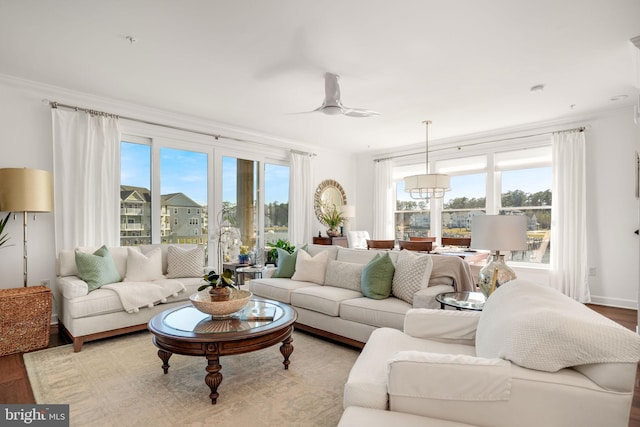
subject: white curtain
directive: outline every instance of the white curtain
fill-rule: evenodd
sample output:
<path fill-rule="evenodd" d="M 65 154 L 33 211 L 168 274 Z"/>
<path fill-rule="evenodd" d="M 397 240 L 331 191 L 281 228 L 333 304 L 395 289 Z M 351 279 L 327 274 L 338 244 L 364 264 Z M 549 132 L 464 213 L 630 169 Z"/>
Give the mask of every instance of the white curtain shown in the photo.
<path fill-rule="evenodd" d="M 311 156 L 307 154 L 291 152 L 290 188 L 289 199 L 289 238 L 291 243 L 296 246 L 310 241 L 312 234 L 313 189 L 311 167 Z"/>
<path fill-rule="evenodd" d="M 395 239 L 394 226 L 394 210 L 395 202 L 393 188 L 392 169 L 391 160 L 382 160 L 374 162 L 374 175 L 373 232 L 372 239 Z"/>
<path fill-rule="evenodd" d="M 90 114 L 78 111 L 63 111 L 59 109 L 52 109 L 54 182 L 55 236 L 57 253 L 62 249 L 72 249 L 79 246 L 119 246 L 119 183 L 119 157 L 120 133 L 117 118 Z"/>
<path fill-rule="evenodd" d="M 550 282 L 551 286 L 580 302 L 590 302 L 590 295 L 588 283 L 586 215 L 586 203 L 585 138 L 584 131 L 561 131 L 553 134 L 553 167 L 552 200 L 551 241 L 550 263 L 551 271 Z"/>

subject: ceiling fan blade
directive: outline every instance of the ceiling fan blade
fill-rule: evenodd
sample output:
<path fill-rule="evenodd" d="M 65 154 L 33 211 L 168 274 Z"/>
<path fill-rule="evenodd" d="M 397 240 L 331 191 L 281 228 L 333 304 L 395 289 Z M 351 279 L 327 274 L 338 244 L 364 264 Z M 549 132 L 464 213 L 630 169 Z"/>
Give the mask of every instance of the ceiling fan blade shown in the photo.
<path fill-rule="evenodd" d="M 345 107 L 344 110 L 344 114 L 351 117 L 369 117 L 378 116 L 381 114 L 377 112 L 370 110 L 349 108 Z"/>

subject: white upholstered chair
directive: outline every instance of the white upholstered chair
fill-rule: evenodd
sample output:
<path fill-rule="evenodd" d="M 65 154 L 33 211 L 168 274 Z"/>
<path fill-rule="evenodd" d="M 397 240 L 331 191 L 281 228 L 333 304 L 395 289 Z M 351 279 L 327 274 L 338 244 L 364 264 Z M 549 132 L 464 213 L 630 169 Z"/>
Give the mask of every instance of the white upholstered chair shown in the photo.
<path fill-rule="evenodd" d="M 371 415 L 370 409 L 394 412 L 449 422 L 495 427 L 582 426 L 627 426 L 632 402 L 637 363 L 640 358 L 640 336 L 551 288 L 522 280 L 516 280 L 503 285 L 492 294 L 481 312 L 446 310 L 412 309 L 405 315 L 404 332 L 388 328 L 379 328 L 373 332 L 350 372 L 344 391 L 344 406 L 365 408 L 364 414 Z"/>
<path fill-rule="evenodd" d="M 368 231 L 348 231 L 347 234 L 348 247 L 351 248 L 367 249 L 367 243 L 366 241 L 370 239 L 370 235 L 369 235 Z"/>

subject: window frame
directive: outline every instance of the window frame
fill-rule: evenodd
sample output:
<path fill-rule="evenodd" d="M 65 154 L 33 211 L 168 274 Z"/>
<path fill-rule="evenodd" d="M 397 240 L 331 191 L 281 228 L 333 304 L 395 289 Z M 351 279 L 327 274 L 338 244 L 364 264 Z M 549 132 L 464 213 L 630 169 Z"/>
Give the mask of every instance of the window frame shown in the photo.
<path fill-rule="evenodd" d="M 458 142 L 454 144 L 444 144 L 430 150 L 428 170 L 432 173 L 446 173 L 451 176 L 469 175 L 479 173 L 486 173 L 486 186 L 485 209 L 487 215 L 499 215 L 501 208 L 502 182 L 502 170 L 518 170 L 549 166 L 553 169 L 553 160 L 544 161 L 536 160 L 513 167 L 496 167 L 496 155 L 500 153 L 513 152 L 552 146 L 552 140 L 548 134 L 541 134 L 532 136 L 513 138 L 507 138 L 497 141 L 481 141 L 477 143 L 467 142 Z M 398 172 L 403 169 L 422 170 L 415 173 L 425 173 L 424 152 L 413 155 L 408 155 L 394 160 L 392 166 L 394 197 L 394 204 L 397 204 L 397 181 L 402 180 L 406 174 Z M 470 168 L 466 170 L 457 170 L 453 172 L 440 172 L 439 163 L 452 160 L 483 155 L 486 156 L 486 168 Z M 442 227 L 443 199 L 431 199 L 428 207 L 431 216 L 430 225 L 430 235 L 436 237 L 436 243 L 440 243 L 442 235 Z M 528 262 L 509 261 L 512 266 L 549 269 L 549 264 L 543 264 Z M 394 232 L 396 227 L 395 218 L 397 211 L 394 205 Z"/>

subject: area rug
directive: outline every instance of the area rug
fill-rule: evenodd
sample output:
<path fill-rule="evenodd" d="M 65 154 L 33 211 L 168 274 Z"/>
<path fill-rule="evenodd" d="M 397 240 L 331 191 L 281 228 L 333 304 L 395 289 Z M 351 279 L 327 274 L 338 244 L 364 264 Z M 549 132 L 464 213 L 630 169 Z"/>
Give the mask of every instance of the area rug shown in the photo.
<path fill-rule="evenodd" d="M 70 404 L 70 426 L 173 426 L 180 425 L 205 426 L 336 426 L 341 415 L 343 388 L 350 370 L 358 355 L 358 350 L 327 341 L 298 331 L 294 332 L 294 348 L 289 369 L 284 371 L 279 345 L 243 355 L 221 357 L 223 380 L 218 390 L 220 394 L 216 405 L 212 405 L 208 396 L 210 391 L 204 382 L 206 361 L 204 357 L 173 355 L 169 362 L 171 366 L 167 375 L 163 374 L 159 357 L 148 331 L 87 343 L 80 353 L 73 353 L 72 344 L 25 354 L 24 360 L 37 404 Z"/>

